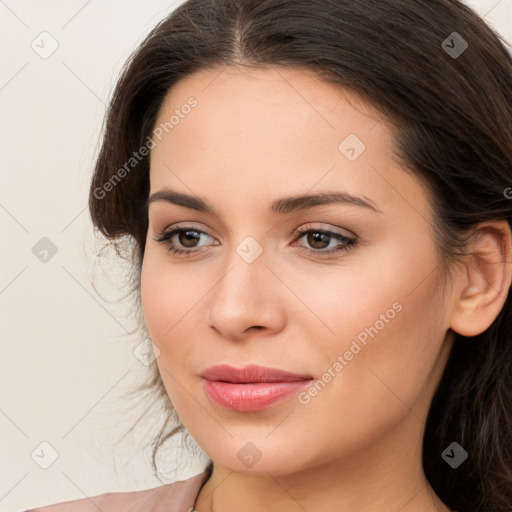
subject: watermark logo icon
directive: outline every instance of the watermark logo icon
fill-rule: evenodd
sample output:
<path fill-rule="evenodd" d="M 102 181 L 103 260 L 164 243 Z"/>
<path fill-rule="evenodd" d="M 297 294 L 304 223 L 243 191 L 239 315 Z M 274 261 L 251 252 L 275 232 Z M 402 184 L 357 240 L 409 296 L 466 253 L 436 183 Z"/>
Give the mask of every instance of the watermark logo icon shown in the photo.
<path fill-rule="evenodd" d="M 245 261 L 250 264 L 256 260 L 262 253 L 263 249 L 259 243 L 251 236 L 247 236 L 237 247 L 236 251 L 239 255 Z"/>
<path fill-rule="evenodd" d="M 456 442 L 452 442 L 442 453 L 442 459 L 454 469 L 456 469 L 468 458 L 468 454 L 461 445 Z"/>
<path fill-rule="evenodd" d="M 350 134 L 339 144 L 338 149 L 349 161 L 353 162 L 365 151 L 366 147 L 364 143 L 354 134 Z"/>
<path fill-rule="evenodd" d="M 51 444 L 46 441 L 42 441 L 31 453 L 31 458 L 43 469 L 47 469 L 58 459 L 59 455 L 57 451 Z"/>
<path fill-rule="evenodd" d="M 58 49 L 59 45 L 57 41 L 51 34 L 46 31 L 42 31 L 31 43 L 31 47 L 33 51 L 39 55 L 42 59 L 47 59 Z"/>
<path fill-rule="evenodd" d="M 252 468 L 262 457 L 262 452 L 251 442 L 247 442 L 237 453 L 238 458 L 249 468 Z"/>
<path fill-rule="evenodd" d="M 460 34 L 456 32 L 452 32 L 443 42 L 441 46 L 444 50 L 447 53 L 454 59 L 456 59 L 466 51 L 469 46 L 467 42 Z"/>
<path fill-rule="evenodd" d="M 46 237 L 42 237 L 32 248 L 32 252 L 42 263 L 46 263 L 50 261 L 57 252 L 57 247 L 50 239 Z"/>

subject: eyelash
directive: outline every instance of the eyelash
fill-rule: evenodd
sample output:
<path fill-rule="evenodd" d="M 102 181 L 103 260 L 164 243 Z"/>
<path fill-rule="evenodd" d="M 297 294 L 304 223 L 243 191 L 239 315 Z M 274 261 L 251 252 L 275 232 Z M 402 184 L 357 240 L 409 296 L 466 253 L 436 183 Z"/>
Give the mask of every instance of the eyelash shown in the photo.
<path fill-rule="evenodd" d="M 358 242 L 356 238 L 351 238 L 333 231 L 314 228 L 306 226 L 302 228 L 299 228 L 295 234 L 295 239 L 300 239 L 305 235 L 311 233 L 320 233 L 325 234 L 343 243 L 339 248 L 329 250 L 309 249 L 299 245 L 299 251 L 304 251 L 315 256 L 324 255 L 330 255 L 344 251 L 348 252 L 356 248 Z M 189 250 L 176 248 L 173 244 L 170 243 L 170 239 L 176 234 L 188 231 L 205 234 L 210 237 L 206 232 L 197 229 L 190 226 L 178 226 L 170 230 L 161 232 L 154 240 L 167 246 L 168 252 L 178 255 L 190 254 L 198 252 L 202 249 L 193 249 Z"/>

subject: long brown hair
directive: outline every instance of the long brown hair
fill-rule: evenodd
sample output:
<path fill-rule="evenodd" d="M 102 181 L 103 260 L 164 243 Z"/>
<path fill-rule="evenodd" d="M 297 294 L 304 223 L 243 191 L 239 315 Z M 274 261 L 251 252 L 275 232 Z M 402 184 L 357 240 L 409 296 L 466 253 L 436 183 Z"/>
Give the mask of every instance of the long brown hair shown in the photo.
<path fill-rule="evenodd" d="M 326 81 L 352 89 L 381 111 L 395 128 L 396 154 L 405 167 L 427 184 L 436 220 L 436 238 L 443 268 L 456 261 L 468 229 L 487 219 L 505 219 L 511 224 L 512 210 L 507 187 L 512 186 L 512 59 L 503 40 L 473 10 L 456 0 L 187 0 L 162 21 L 149 34 L 125 64 L 108 106 L 100 150 L 91 184 L 89 206 L 94 225 L 132 265 L 131 281 L 140 315 L 140 274 L 148 225 L 146 202 L 149 191 L 149 155 L 132 160 L 134 151 L 146 145 L 165 96 L 179 80 L 199 70 L 234 65 L 261 67 L 269 65 L 311 70 Z M 428 480 L 439 497 L 449 506 L 460 511 L 512 510 L 512 307 L 509 295 L 501 312 L 490 327 L 478 336 L 467 338 L 457 334 L 450 358 L 429 410 L 423 445 L 423 467 Z M 163 403 L 168 413 L 153 448 L 153 468 L 158 448 L 184 426 L 172 426 L 177 420 L 155 363 L 147 383 L 142 387 Z M 455 440 L 470 456 L 458 469 L 452 469 L 440 455 Z"/>

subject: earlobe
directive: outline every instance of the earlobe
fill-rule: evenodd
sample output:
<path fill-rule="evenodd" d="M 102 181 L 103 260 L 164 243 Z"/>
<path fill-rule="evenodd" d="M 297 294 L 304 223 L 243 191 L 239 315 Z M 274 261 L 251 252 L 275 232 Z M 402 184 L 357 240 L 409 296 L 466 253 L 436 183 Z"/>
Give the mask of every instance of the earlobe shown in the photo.
<path fill-rule="evenodd" d="M 465 271 L 460 276 L 460 291 L 453 308 L 450 326 L 455 332 L 468 337 L 475 336 L 486 330 L 493 322 L 503 308 L 512 280 L 511 251 L 512 236 L 509 224 L 504 220 L 482 222 L 477 228 L 470 246 L 470 254 L 465 264 Z"/>

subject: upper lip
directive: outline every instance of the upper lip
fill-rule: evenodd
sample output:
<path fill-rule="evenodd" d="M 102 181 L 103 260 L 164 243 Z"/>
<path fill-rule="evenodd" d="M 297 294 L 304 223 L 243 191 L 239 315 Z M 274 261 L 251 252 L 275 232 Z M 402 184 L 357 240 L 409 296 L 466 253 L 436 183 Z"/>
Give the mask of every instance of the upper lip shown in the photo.
<path fill-rule="evenodd" d="M 208 368 L 201 373 L 201 377 L 211 381 L 222 381 L 236 383 L 245 383 L 297 381 L 312 379 L 312 375 L 296 374 L 281 369 L 265 367 L 257 365 L 248 365 L 241 369 L 237 369 L 228 365 L 216 365 Z"/>

